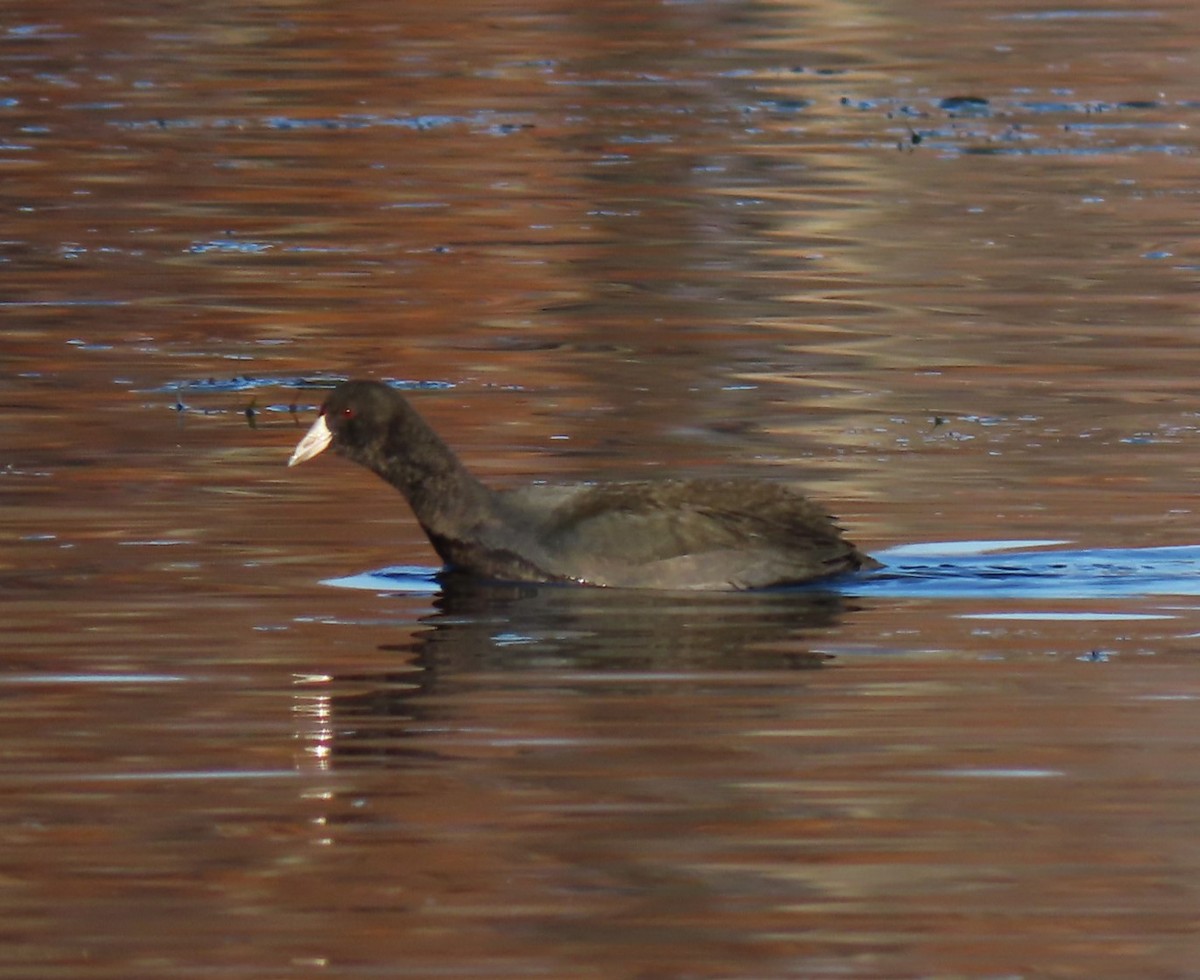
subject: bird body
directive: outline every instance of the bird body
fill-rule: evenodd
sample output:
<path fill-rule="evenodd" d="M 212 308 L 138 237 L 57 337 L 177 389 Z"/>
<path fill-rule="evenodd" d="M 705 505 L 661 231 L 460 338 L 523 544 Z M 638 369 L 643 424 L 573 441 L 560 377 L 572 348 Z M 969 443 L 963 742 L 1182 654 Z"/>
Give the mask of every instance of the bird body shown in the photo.
<path fill-rule="evenodd" d="M 713 590 L 749 589 L 804 583 L 879 565 L 842 537 L 841 530 L 823 510 L 793 490 L 768 482 L 703 479 L 570 484 L 538 484 L 493 492 L 475 479 L 398 391 L 378 382 L 350 381 L 339 385 L 328 397 L 316 422 L 298 445 L 288 465 L 310 459 L 332 444 L 336 452 L 377 473 L 405 496 L 435 550 L 449 569 L 494 579 L 648 589 Z"/>

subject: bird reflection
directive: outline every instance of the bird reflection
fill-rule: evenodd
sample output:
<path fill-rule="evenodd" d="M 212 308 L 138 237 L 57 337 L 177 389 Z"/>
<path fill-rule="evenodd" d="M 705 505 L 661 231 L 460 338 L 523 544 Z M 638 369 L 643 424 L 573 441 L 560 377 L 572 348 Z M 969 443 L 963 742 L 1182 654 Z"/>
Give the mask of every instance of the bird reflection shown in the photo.
<path fill-rule="evenodd" d="M 594 685 L 598 675 L 629 686 L 669 673 L 672 684 L 713 683 L 713 673 L 818 669 L 830 658 L 811 648 L 811 633 L 831 628 L 855 608 L 844 594 L 806 590 L 730 593 L 650 593 L 633 590 L 582 589 L 551 585 L 491 583 L 448 576 L 435 602 L 436 612 L 421 620 L 425 629 L 406 643 L 378 647 L 395 657 L 396 667 L 380 673 L 340 674 L 305 686 L 314 706 L 305 713 L 320 720 L 319 732 L 309 732 L 314 754 L 327 764 L 387 765 L 427 754 L 415 736 L 438 726 L 461 724 L 461 704 L 447 708 L 448 699 L 469 687 L 508 687 L 507 677 L 520 684 L 521 674 L 569 691 L 573 683 Z"/>

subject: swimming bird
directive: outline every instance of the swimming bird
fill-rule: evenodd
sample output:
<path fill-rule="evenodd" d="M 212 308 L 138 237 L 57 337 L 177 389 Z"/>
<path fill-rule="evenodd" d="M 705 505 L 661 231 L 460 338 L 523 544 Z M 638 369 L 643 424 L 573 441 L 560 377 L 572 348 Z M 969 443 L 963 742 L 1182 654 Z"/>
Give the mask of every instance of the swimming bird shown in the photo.
<path fill-rule="evenodd" d="M 826 511 L 792 490 L 771 482 L 701 479 L 532 485 L 493 491 L 476 479 L 398 390 L 377 381 L 351 380 L 339 384 L 327 397 L 316 420 L 294 449 L 289 466 L 311 459 L 328 448 L 376 473 L 403 494 L 446 569 L 497 580 L 665 590 L 738 590 L 800 584 L 880 565 L 848 541 Z"/>

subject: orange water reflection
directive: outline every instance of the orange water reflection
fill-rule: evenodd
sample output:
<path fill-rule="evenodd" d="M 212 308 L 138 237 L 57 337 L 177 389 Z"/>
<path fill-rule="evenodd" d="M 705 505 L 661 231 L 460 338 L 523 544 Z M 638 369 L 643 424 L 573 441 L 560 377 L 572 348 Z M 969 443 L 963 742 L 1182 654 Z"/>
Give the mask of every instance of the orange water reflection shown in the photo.
<path fill-rule="evenodd" d="M 1156 590 L 1058 591 L 1051 595 L 848 588 L 833 596 L 645 597 L 530 590 L 514 594 L 333 588 L 329 580 L 433 559 L 403 506 L 371 477 L 331 458 L 298 477 L 282 465 L 320 391 L 301 380 L 361 373 L 424 383 L 419 408 L 488 481 L 677 473 L 755 476 L 805 483 L 868 546 L 1052 539 L 1063 554 L 1194 544 L 1197 420 L 1194 20 L 1189 4 L 1064 10 L 973 3 L 568 5 L 196 4 L 176 9 L 54 3 L 10 5 L 0 41 L 0 196 L 5 204 L 0 587 L 2 591 L 6 969 L 11 976 L 494 976 L 611 977 L 1184 976 L 1195 963 L 1197 610 L 1186 561 L 1159 568 Z"/>

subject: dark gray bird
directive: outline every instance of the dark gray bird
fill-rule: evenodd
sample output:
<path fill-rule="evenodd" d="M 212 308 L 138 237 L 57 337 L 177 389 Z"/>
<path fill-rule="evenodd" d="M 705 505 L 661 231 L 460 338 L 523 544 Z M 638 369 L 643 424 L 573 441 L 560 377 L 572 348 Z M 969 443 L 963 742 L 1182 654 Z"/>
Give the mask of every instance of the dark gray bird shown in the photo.
<path fill-rule="evenodd" d="M 340 384 L 326 399 L 314 424 L 295 448 L 288 466 L 310 459 L 332 445 L 336 452 L 378 474 L 405 497 L 437 553 L 450 570 L 500 580 L 666 590 L 741 590 L 805 583 L 880 565 L 845 539 L 828 513 L 799 494 L 769 482 L 698 479 L 529 486 L 508 490 L 491 490 L 476 480 L 398 391 L 377 381 L 351 381 Z"/>

